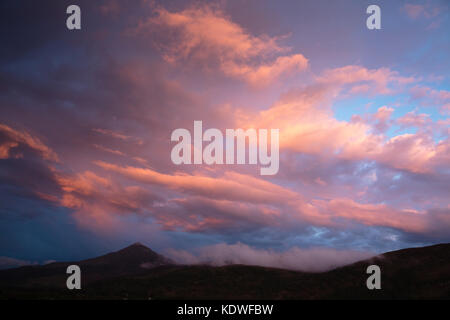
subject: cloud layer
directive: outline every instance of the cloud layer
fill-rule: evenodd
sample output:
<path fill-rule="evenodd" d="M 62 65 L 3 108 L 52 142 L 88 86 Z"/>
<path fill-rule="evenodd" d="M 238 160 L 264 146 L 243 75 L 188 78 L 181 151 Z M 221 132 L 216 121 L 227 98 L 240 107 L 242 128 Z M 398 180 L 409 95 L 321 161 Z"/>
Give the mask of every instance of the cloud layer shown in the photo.
<path fill-rule="evenodd" d="M 174 250 L 169 251 L 168 255 L 177 262 L 183 264 L 208 264 L 216 266 L 220 266 L 232 264 L 254 265 L 310 272 L 319 272 L 326 271 L 372 257 L 375 254 L 367 252 L 344 250 L 337 250 L 325 248 L 318 248 L 302 249 L 295 247 L 283 252 L 277 252 L 272 250 L 256 249 L 241 243 L 237 243 L 232 245 L 222 244 L 218 244 L 197 249 L 193 254 L 186 251 Z"/>
<path fill-rule="evenodd" d="M 444 52 L 448 52 L 446 6 L 437 0 L 411 4 L 386 3 L 386 9 L 397 15 L 396 26 L 384 20 L 389 33 L 368 33 L 358 25 L 365 8 L 355 5 L 338 7 L 325 1 L 287 2 L 282 6 L 248 3 L 238 10 L 232 3 L 207 3 L 144 1 L 125 6 L 120 2 L 82 2 L 87 30 L 68 33 L 58 25 L 63 4 L 38 6 L 30 0 L 27 11 L 9 1 L 9 15 L 18 19 L 0 19 L 1 28 L 12 31 L 0 56 L 0 255 L 34 261 L 101 253 L 137 241 L 147 242 L 154 249 L 174 248 L 173 255 L 187 262 L 248 263 L 308 270 L 323 270 L 362 258 L 365 252 L 377 252 L 450 240 L 449 172 L 450 148 L 449 138 L 450 66 Z M 194 120 L 203 120 L 204 129 L 280 129 L 280 170 L 275 177 L 261 177 L 257 165 L 174 165 L 170 160 L 172 130 L 180 128 L 192 129 Z M 18 20 L 34 20 L 35 28 L 24 27 Z M 440 22 L 430 28 L 430 18 Z M 31 19 L 30 12 L 42 13 Z"/>

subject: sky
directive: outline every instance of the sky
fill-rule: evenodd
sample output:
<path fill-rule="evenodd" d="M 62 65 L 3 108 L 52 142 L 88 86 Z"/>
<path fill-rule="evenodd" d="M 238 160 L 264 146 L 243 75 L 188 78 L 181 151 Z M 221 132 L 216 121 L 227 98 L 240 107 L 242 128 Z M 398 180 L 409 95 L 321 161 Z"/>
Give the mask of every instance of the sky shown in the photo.
<path fill-rule="evenodd" d="M 3 0 L 0 5 L 0 249 L 0 267 L 88 258 L 121 248 L 138 241 L 182 263 L 209 261 L 216 264 L 233 262 L 312 270 L 321 270 L 387 251 L 450 241 L 450 66 L 449 1 L 323 1 L 266 1 L 262 0 L 180 1 L 25 1 Z M 173 164 L 171 133 L 179 127 L 193 131 L 194 120 L 202 121 L 204 129 L 279 129 L 280 170 L 274 175 L 260 175 L 260 165 L 198 164 Z M 76 3 L 81 9 L 81 30 L 66 29 L 66 7 Z M 373 3 L 381 8 L 381 30 L 368 30 L 366 8 Z"/>

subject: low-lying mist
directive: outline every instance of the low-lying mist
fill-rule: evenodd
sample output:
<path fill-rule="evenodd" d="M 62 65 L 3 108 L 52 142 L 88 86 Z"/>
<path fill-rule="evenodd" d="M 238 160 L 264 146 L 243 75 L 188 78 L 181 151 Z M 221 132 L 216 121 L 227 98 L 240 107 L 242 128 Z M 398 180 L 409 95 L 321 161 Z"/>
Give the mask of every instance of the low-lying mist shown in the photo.
<path fill-rule="evenodd" d="M 183 250 L 168 250 L 165 254 L 175 261 L 181 264 L 207 264 L 215 266 L 220 266 L 234 264 L 255 265 L 259 266 L 280 268 L 300 271 L 313 272 L 319 272 L 326 271 L 372 257 L 377 254 L 372 252 L 349 250 L 342 250 L 327 248 L 309 248 L 305 249 L 294 247 L 282 252 L 271 250 L 254 248 L 241 243 L 231 244 L 232 245 L 224 243 L 198 248 L 191 252 Z"/>

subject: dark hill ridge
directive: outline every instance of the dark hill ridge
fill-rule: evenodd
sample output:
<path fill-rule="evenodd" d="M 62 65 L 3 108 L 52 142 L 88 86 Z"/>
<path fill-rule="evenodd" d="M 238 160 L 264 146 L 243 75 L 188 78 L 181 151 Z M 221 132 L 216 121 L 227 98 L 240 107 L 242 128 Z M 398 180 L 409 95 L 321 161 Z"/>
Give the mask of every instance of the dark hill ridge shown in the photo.
<path fill-rule="evenodd" d="M 82 272 L 82 289 L 70 291 L 65 288 L 65 267 L 72 263 L 55 263 L 44 266 L 32 266 L 0 271 L 0 298 L 20 298 L 43 299 L 51 298 L 78 299 L 224 299 L 428 299 L 432 298 L 450 299 L 450 244 L 443 244 L 420 248 L 413 248 L 390 252 L 370 259 L 322 273 L 309 273 L 253 266 L 235 265 L 221 267 L 203 266 L 187 266 L 177 265 L 140 244 L 135 244 L 122 250 L 99 257 L 74 263 L 80 265 Z M 375 263 L 381 267 L 381 290 L 367 290 L 366 285 L 366 267 Z M 141 266 L 145 261 L 150 262 L 151 269 L 146 269 Z"/>
<path fill-rule="evenodd" d="M 0 270 L 0 285 L 28 286 L 38 284 L 45 284 L 51 286 L 61 286 L 65 287 L 66 270 L 69 265 L 74 264 L 80 266 L 82 273 L 82 278 L 84 283 L 126 275 L 132 275 L 145 272 L 152 268 L 165 265 L 173 265 L 174 263 L 170 259 L 158 254 L 140 243 L 135 243 L 123 249 L 94 258 L 75 262 L 56 262 L 41 266 L 26 266 L 14 269 L 4 270 Z"/>
<path fill-rule="evenodd" d="M 138 269 L 142 268 L 147 269 L 163 265 L 169 265 L 174 264 L 171 260 L 153 251 L 149 248 L 137 242 L 121 250 L 114 252 L 96 258 L 80 261 L 79 266 L 114 266 L 115 269 L 120 269 L 126 272 L 133 269 Z"/>

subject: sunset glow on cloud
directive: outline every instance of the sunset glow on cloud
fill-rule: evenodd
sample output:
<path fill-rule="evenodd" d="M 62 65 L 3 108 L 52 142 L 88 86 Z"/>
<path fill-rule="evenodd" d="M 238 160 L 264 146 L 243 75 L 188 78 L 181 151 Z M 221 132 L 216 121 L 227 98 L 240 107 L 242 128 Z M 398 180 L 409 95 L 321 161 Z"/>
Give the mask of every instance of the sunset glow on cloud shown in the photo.
<path fill-rule="evenodd" d="M 286 1 L 281 5 L 249 0 L 243 9 L 230 1 L 136 1 L 127 5 L 120 1 L 79 1 L 85 12 L 82 31 L 70 32 L 59 26 L 58 16 L 65 4 L 43 5 L 37 18 L 28 9 L 9 2 L 9 15 L 23 17 L 14 22 L 0 52 L 0 205 L 1 235 L 0 256 L 29 261 L 85 258 L 139 240 L 179 261 L 193 263 L 202 259 L 277 266 L 276 261 L 292 269 L 323 270 L 328 264 L 355 261 L 372 253 L 419 245 L 450 241 L 450 79 L 449 4 L 445 1 L 383 2 L 383 29 L 374 31 L 365 28 L 365 4 L 356 1 L 340 6 L 324 1 Z M 260 164 L 175 165 L 171 160 L 171 132 L 178 128 L 192 129 L 195 120 L 201 120 L 205 129 L 279 129 L 280 160 L 277 175 L 259 175 Z M 36 19 L 33 30 L 20 24 L 23 18 Z M 319 261 L 316 266 L 306 263 L 311 257 Z M 316 20 L 308 16 L 308 10 L 319 16 Z M 338 260 L 336 250 L 344 253 Z"/>

